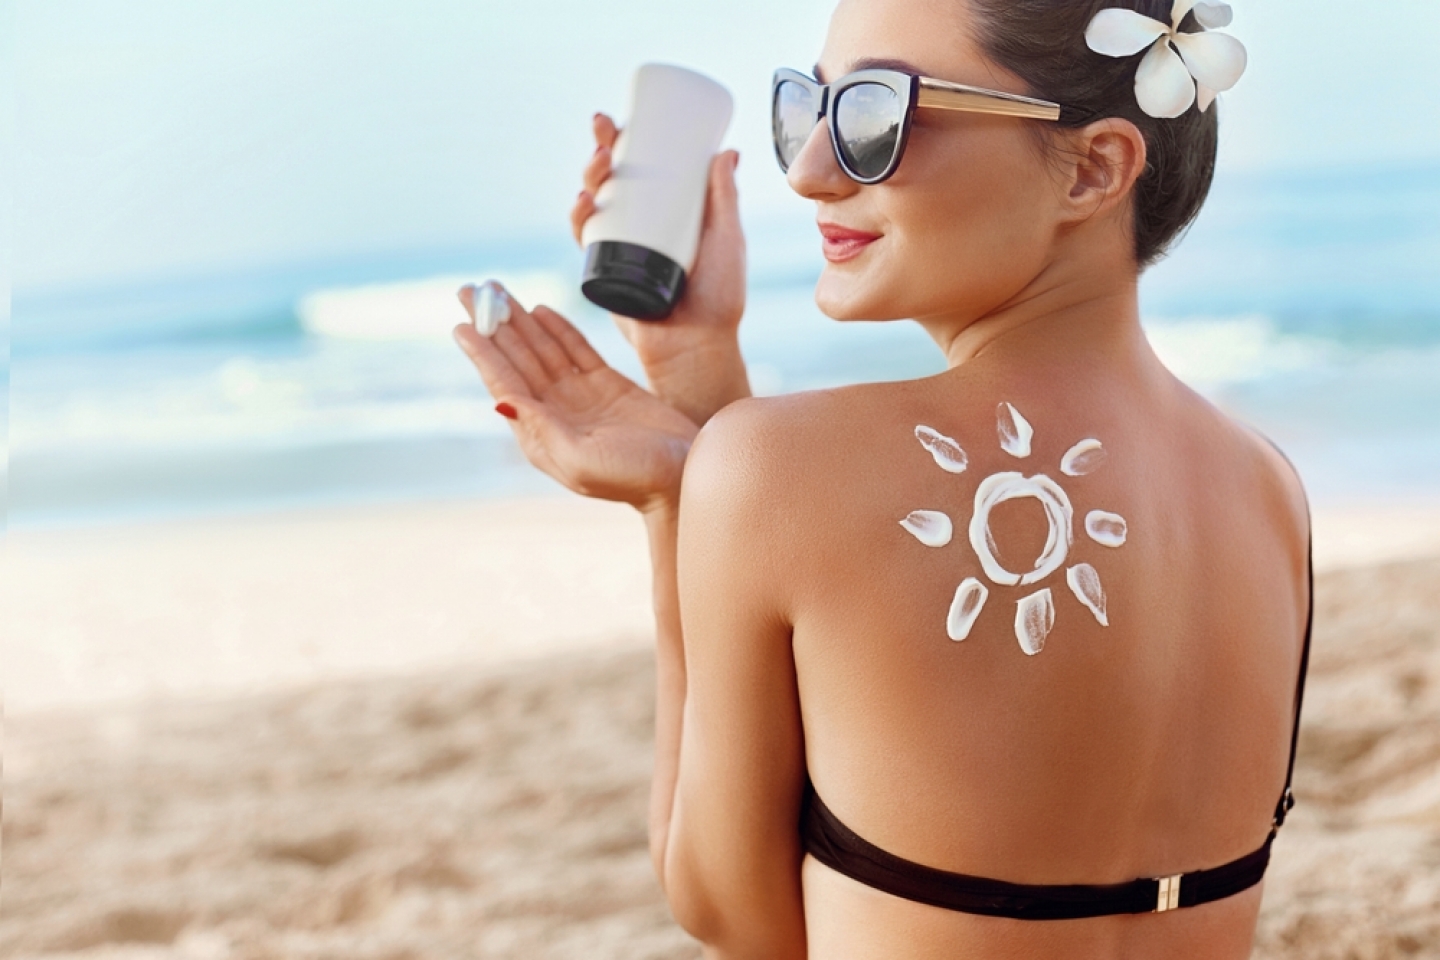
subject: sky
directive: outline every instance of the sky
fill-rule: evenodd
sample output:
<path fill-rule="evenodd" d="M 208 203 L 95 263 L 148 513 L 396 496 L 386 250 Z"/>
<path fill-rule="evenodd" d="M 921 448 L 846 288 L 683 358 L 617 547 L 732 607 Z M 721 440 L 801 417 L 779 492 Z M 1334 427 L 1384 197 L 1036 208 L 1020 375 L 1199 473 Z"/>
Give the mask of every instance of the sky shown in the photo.
<path fill-rule="evenodd" d="M 728 142 L 740 150 L 743 213 L 750 224 L 809 216 L 808 205 L 789 193 L 771 155 L 767 110 L 769 75 L 777 65 L 806 69 L 818 57 L 831 7 L 829 0 L 525 0 L 228 0 L 0 0 L 0 24 L 10 15 L 15 86 L 14 283 L 21 290 L 60 289 L 396 251 L 439 248 L 498 238 L 563 232 L 590 142 L 589 117 L 595 109 L 622 113 L 630 71 L 649 59 L 679 63 L 713 75 L 730 87 L 738 103 Z M 1338 0 L 1237 0 L 1233 32 L 1249 47 L 1251 70 L 1223 100 L 1222 170 L 1231 172 L 1440 163 L 1440 75 L 1432 67 L 1440 8 L 1433 0 L 1343 3 Z"/>

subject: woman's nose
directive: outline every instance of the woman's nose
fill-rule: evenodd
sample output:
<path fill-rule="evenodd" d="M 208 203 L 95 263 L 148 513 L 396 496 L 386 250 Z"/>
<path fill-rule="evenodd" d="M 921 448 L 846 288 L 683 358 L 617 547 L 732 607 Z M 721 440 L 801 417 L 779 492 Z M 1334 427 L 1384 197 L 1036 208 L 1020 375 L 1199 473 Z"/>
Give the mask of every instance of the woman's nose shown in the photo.
<path fill-rule="evenodd" d="M 792 190 L 805 198 L 815 200 L 824 199 L 831 200 L 851 194 L 858 190 L 860 185 L 846 176 L 837 161 L 830 137 L 827 121 L 822 118 L 814 127 L 802 148 L 788 168 L 787 181 Z"/>

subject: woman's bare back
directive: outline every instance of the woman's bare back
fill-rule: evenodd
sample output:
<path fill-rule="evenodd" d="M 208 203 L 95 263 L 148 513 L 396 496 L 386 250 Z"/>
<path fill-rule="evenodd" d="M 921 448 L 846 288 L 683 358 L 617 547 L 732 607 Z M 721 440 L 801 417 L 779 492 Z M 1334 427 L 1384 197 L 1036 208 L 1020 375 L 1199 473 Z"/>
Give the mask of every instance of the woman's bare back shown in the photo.
<path fill-rule="evenodd" d="M 1298 484 L 1279 455 L 1154 366 L 1139 376 L 1085 375 L 1077 364 L 1021 375 L 981 359 L 963 369 L 912 383 L 871 385 L 763 402 L 757 441 L 774 460 L 774 529 L 755 541 L 787 575 L 806 759 L 817 792 L 846 825 L 890 853 L 941 869 L 1031 884 L 1104 884 L 1215 867 L 1261 846 L 1284 779 L 1305 611 L 1305 510 Z M 954 913 L 880 894 L 807 858 L 802 875 L 812 957 L 891 957 L 902 942 L 907 956 L 1050 956 L 1157 956 L 1185 945 L 1185 956 L 1247 956 L 1260 889 L 1179 913 L 1036 923 Z M 995 582 L 970 541 L 976 494 L 984 479 L 1003 473 L 1049 477 L 1073 508 L 1073 543 L 1048 575 L 1021 586 Z M 1041 499 L 1023 496 L 995 504 L 988 514 L 995 564 L 1020 575 L 1034 571 L 1052 529 Z M 1017 637 L 1017 603 L 1048 589 L 1054 624 L 1033 655 L 1034 630 Z M 958 586 L 972 578 L 984 587 L 985 601 L 963 641 L 946 624 Z M 1085 440 L 1099 440 L 1104 462 L 1081 477 L 1062 472 L 1062 457 Z M 1034 428 L 1029 453 L 1001 435 L 1011 408 Z M 1113 521 L 1097 542 L 1084 528 L 1093 510 L 1125 519 L 1123 545 Z M 1066 570 L 1085 564 L 1096 574 L 1085 589 L 1071 588 Z M 932 511 L 919 525 L 899 523 L 916 510 Z M 935 434 L 953 439 L 965 454 L 957 458 Z M 1103 589 L 1103 626 L 1093 580 Z"/>

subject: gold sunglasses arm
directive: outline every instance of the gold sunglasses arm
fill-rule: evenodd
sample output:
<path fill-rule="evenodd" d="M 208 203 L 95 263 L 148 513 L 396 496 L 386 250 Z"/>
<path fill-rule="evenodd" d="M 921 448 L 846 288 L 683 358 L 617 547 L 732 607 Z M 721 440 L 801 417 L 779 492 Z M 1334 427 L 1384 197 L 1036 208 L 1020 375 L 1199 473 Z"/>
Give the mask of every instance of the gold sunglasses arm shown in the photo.
<path fill-rule="evenodd" d="M 968 112 L 1028 118 L 1049 121 L 1058 121 L 1062 112 L 1058 104 L 1032 98 L 953 83 L 920 76 L 917 106 Z"/>

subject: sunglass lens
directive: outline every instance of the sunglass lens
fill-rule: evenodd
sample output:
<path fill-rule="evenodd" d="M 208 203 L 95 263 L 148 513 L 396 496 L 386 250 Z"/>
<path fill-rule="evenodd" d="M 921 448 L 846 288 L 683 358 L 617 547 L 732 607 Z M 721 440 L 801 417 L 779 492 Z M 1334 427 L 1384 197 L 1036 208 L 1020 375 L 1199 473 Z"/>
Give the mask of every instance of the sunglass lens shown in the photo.
<path fill-rule="evenodd" d="M 901 99 L 896 92 L 881 84 L 861 83 L 846 89 L 841 93 L 834 109 L 837 139 L 846 164 L 855 174 L 865 179 L 879 178 L 890 165 L 896 151 L 903 114 Z"/>
<path fill-rule="evenodd" d="M 782 169 L 787 169 L 798 155 L 818 121 L 818 109 L 812 91 L 799 83 L 786 80 L 776 86 L 772 121 L 775 146 Z"/>

